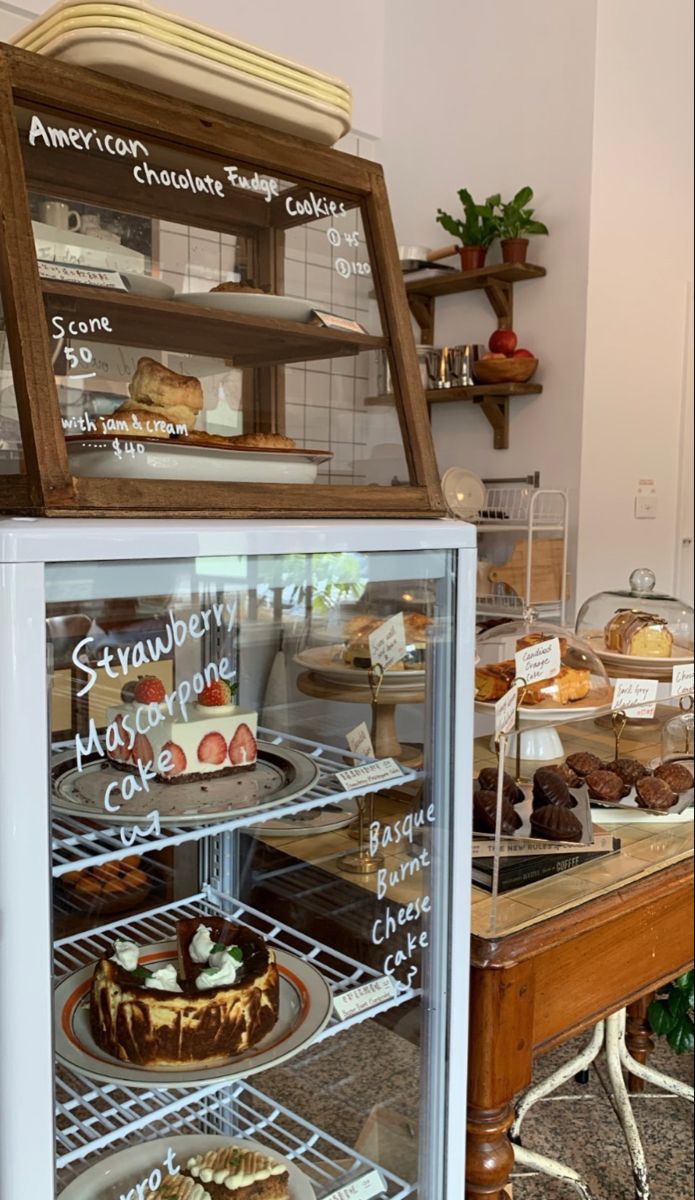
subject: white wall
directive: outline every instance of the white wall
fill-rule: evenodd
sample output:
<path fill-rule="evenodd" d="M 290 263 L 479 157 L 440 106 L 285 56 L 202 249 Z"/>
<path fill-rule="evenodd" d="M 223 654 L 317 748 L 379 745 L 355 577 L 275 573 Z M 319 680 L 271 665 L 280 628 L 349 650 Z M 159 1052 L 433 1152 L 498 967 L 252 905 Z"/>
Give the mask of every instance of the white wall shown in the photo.
<path fill-rule="evenodd" d="M 499 191 L 510 195 L 525 183 L 534 187 L 538 212 L 551 228 L 551 236 L 533 241 L 530 259 L 547 267 L 548 278 L 516 287 L 514 323 L 522 344 L 538 352 L 541 362 L 537 378 L 544 386 L 543 396 L 513 399 L 509 451 L 493 450 L 492 432 L 483 415 L 468 402 L 434 406 L 433 422 L 440 469 L 460 464 L 485 477 L 507 477 L 541 470 L 544 485 L 568 487 L 576 520 L 581 428 L 592 131 L 595 0 L 537 0 L 521 7 L 516 0 L 496 0 L 484 5 L 443 0 L 427 7 L 418 0 L 388 0 L 382 153 L 399 239 L 434 246 L 452 240 L 435 222 L 437 206 L 455 212 L 458 187 L 469 186 L 476 197 Z M 497 323 L 483 294 L 473 293 L 437 301 L 436 344 L 486 341 Z M 497 246 L 490 257 L 500 259 Z"/>
<path fill-rule="evenodd" d="M 380 135 L 383 97 L 384 0 L 351 0 L 348 7 L 337 0 L 326 0 L 319 7 L 311 0 L 215 0 L 163 0 L 161 7 L 308 66 L 335 75 L 351 85 L 353 92 L 353 125 L 355 130 L 374 136 Z M 28 21 L 52 6 L 53 0 L 31 0 L 24 6 L 0 0 L 0 40 L 7 39 Z"/>
<path fill-rule="evenodd" d="M 692 84 L 693 0 L 665 0 L 656 11 L 650 0 L 599 0 L 588 305 L 578 569 L 580 589 L 586 596 L 611 582 L 624 585 L 632 567 L 651 566 L 663 591 L 674 587 L 678 497 L 679 444 L 684 393 L 688 281 L 692 279 L 693 142 Z M 655 520 L 634 519 L 635 486 L 640 478 L 656 479 L 659 513 Z"/>

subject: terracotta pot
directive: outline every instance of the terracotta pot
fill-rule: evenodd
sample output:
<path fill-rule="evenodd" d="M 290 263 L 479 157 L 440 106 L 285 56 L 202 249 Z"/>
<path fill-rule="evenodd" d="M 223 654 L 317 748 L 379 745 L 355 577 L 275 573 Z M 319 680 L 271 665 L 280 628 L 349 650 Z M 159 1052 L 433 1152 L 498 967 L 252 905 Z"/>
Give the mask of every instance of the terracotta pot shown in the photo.
<path fill-rule="evenodd" d="M 479 268 L 484 266 L 487 251 L 487 247 L 477 246 L 468 246 L 465 245 L 458 247 L 461 262 L 461 270 L 469 270 Z"/>
<path fill-rule="evenodd" d="M 529 239 L 525 238 L 509 238 L 501 240 L 502 260 L 506 263 L 525 263 L 527 258 L 527 252 L 529 243 Z"/>

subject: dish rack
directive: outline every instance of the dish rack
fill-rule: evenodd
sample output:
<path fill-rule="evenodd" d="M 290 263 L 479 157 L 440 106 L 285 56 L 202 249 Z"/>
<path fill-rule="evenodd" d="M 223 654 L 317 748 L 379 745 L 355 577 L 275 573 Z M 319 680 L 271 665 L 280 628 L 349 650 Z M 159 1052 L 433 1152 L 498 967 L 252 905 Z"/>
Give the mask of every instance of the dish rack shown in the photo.
<path fill-rule="evenodd" d="M 486 481 L 485 503 L 474 522 L 479 529 L 477 598 L 476 605 L 479 618 L 503 617 L 518 618 L 531 606 L 539 618 L 565 624 L 567 592 L 568 497 L 563 490 L 541 488 L 528 482 Z"/>

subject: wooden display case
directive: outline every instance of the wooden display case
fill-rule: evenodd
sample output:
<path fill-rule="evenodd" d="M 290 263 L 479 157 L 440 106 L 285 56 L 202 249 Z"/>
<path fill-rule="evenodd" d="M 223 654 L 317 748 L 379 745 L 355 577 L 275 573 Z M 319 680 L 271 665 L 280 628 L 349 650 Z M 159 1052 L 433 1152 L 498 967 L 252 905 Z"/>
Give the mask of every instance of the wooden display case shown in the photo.
<path fill-rule="evenodd" d="M 7 338 L 18 433 L 13 457 L 0 427 L 0 510 L 10 514 L 73 516 L 214 516 L 437 517 L 444 513 L 429 423 L 382 171 L 373 163 L 4 45 L 0 50 L 0 209 L 2 221 L 0 244 L 1 331 Z M 353 469 L 320 472 L 316 482 L 280 482 L 273 479 L 190 478 L 184 461 L 174 478 L 143 465 L 140 477 L 125 477 L 115 463 L 104 472 L 78 474 L 70 461 L 72 428 L 66 412 L 95 395 L 74 387 L 80 375 L 69 376 L 65 346 L 76 360 L 78 342 L 52 340 L 72 322 L 72 330 L 89 332 L 85 353 L 111 363 L 116 351 L 127 364 L 139 350 L 156 358 L 194 356 L 236 373 L 241 381 L 237 433 L 285 433 L 286 364 L 301 364 L 309 396 L 312 365 L 330 363 L 343 377 L 359 379 L 359 356 L 386 352 L 394 384 L 406 483 L 384 486 Z M 154 298 L 129 291 L 118 271 L 102 271 L 101 286 L 88 285 L 82 267 L 71 273 L 58 263 L 50 273 L 40 260 L 32 216 L 37 197 L 51 197 L 55 210 L 87 205 L 145 218 L 173 229 L 199 230 L 244 247 L 242 272 L 272 298 L 286 296 L 287 238 L 299 227 L 311 230 L 312 246 L 329 239 L 335 269 L 348 290 L 359 272 L 374 295 L 373 330 L 360 321 L 341 320 L 333 274 L 326 302 L 313 304 L 310 320 L 204 307 L 183 298 Z M 370 416 L 351 400 L 348 454 L 369 456 L 370 438 L 356 428 Z M 347 423 L 334 420 L 332 377 L 328 373 L 330 405 L 321 422 L 337 446 Z M 127 400 L 124 371 L 111 400 Z M 110 392 L 107 386 L 98 397 L 102 414 Z M 149 440 L 142 463 L 157 457 Z M 340 233 L 342 218 L 349 219 L 350 235 Z M 344 240 L 338 267 L 335 244 Z"/>

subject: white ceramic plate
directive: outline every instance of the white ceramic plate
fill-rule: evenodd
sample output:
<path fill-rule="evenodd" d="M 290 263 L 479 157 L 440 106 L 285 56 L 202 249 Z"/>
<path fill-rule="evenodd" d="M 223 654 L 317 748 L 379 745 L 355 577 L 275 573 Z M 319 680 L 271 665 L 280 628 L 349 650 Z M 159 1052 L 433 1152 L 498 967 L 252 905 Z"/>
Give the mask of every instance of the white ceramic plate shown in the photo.
<path fill-rule="evenodd" d="M 355 820 L 356 812 L 336 805 L 326 805 L 324 808 L 312 811 L 292 814 L 283 818 L 271 819 L 262 824 L 251 827 L 250 832 L 262 837 L 279 838 L 295 838 L 335 832 L 347 826 Z"/>
<path fill-rule="evenodd" d="M 306 649 L 296 655 L 294 661 L 299 665 L 325 678 L 342 686 L 369 687 L 368 671 L 348 666 L 343 660 L 344 643 L 325 646 L 319 646 Z M 396 688 L 402 690 L 413 687 L 421 690 L 425 676 L 425 669 L 411 669 L 409 670 L 391 670 L 386 672 L 383 678 L 382 689 Z"/>
<path fill-rule="evenodd" d="M 126 1083 L 132 1087 L 189 1087 L 249 1076 L 286 1061 L 303 1049 L 320 1033 L 330 1018 L 333 1003 L 331 990 L 321 974 L 313 965 L 279 948 L 276 953 L 280 984 L 279 1017 L 273 1029 L 250 1051 L 232 1058 L 220 1065 L 205 1067 L 192 1065 L 158 1069 L 142 1068 L 119 1060 L 101 1050 L 93 1039 L 89 1017 L 89 992 L 95 967 L 93 963 L 67 976 L 56 988 L 54 1004 L 55 1050 L 57 1058 L 69 1068 L 100 1081 Z M 140 962 L 163 965 L 177 960 L 177 949 L 175 939 L 141 946 Z"/>
<path fill-rule="evenodd" d="M 250 121 L 307 138 L 321 144 L 332 145 L 350 129 L 350 114 L 341 95 L 340 102 L 329 102 L 299 91 L 294 87 L 250 75 L 247 70 L 216 61 L 205 55 L 176 44 L 160 32 L 156 36 L 144 29 L 115 28 L 111 20 L 100 26 L 90 21 L 84 25 L 78 21 L 69 23 L 80 27 L 64 30 L 59 28 L 33 45 L 41 54 L 91 69 Z"/>
<path fill-rule="evenodd" d="M 158 441 L 151 438 L 137 443 L 137 436 L 133 434 L 124 438 L 128 443 L 144 447 L 135 454 L 124 453 L 119 458 L 114 449 L 112 437 L 99 439 L 66 439 L 71 472 L 78 477 L 145 478 L 166 479 L 191 482 L 231 482 L 311 484 L 316 480 L 319 465 L 332 459 L 333 453 L 325 450 L 278 449 L 210 447 L 169 440 Z"/>
<path fill-rule="evenodd" d="M 660 658 L 622 654 L 606 649 L 602 631 L 584 636 L 584 639 L 614 677 L 642 677 L 667 681 L 671 679 L 673 666 L 686 664 L 693 661 L 693 648 L 674 645 L 675 652 L 672 656 Z"/>
<path fill-rule="evenodd" d="M 524 723 L 545 724 L 556 724 L 576 719 L 599 715 L 610 711 L 613 688 L 591 688 L 585 699 L 565 705 L 556 705 L 549 701 L 544 701 L 534 706 L 521 706 L 519 710 L 522 727 Z M 495 706 L 493 702 L 486 702 L 475 700 L 475 711 L 494 715 Z"/>
<path fill-rule="evenodd" d="M 473 473 L 463 468 L 451 467 L 444 473 L 441 482 L 444 499 L 451 513 L 460 519 L 469 520 L 476 518 L 485 505 L 486 491 L 484 483 Z"/>
<path fill-rule="evenodd" d="M 144 801 L 125 804 L 121 812 L 112 815 L 104 809 L 104 792 L 109 783 L 123 778 L 123 774 L 95 755 L 78 771 L 74 754 L 68 751 L 55 757 L 52 767 L 53 787 L 53 810 L 97 821 L 102 824 L 127 825 L 146 820 L 154 808 L 159 810 L 162 827 L 197 825 L 223 821 L 237 816 L 256 813 L 262 808 L 298 799 L 315 784 L 321 773 L 314 760 L 300 752 L 260 741 L 258 745 L 258 763 L 255 770 L 182 784 L 152 783 Z"/>
<path fill-rule="evenodd" d="M 289 296 L 247 292 L 219 292 L 209 291 L 198 293 L 178 293 L 173 297 L 176 301 L 202 307 L 243 314 L 305 323 L 309 321 L 315 309 L 321 309 L 321 305 L 308 300 Z"/>
<path fill-rule="evenodd" d="M 161 280 L 145 275 L 120 272 L 121 276 L 127 283 L 131 294 L 154 299 L 171 299 L 175 293 L 175 289 Z"/>
<path fill-rule="evenodd" d="M 162 1168 L 170 1148 L 174 1151 L 176 1165 L 183 1165 L 190 1157 L 215 1149 L 231 1145 L 265 1154 L 282 1164 L 289 1173 L 289 1200 L 316 1200 L 315 1191 L 307 1178 L 294 1163 L 280 1155 L 274 1150 L 254 1140 L 205 1134 L 185 1135 L 179 1134 L 148 1140 L 103 1157 L 89 1169 L 78 1176 L 60 1195 L 59 1200 L 120 1200 L 125 1195 L 130 1195 L 133 1188 L 155 1168 Z"/>

